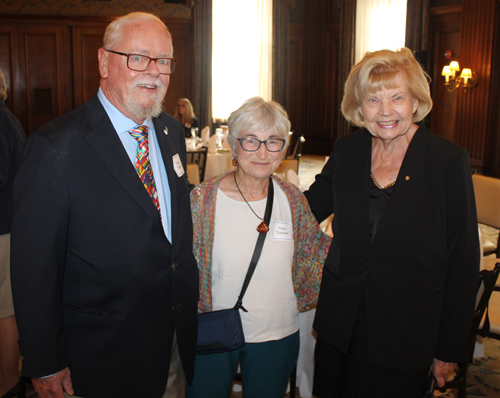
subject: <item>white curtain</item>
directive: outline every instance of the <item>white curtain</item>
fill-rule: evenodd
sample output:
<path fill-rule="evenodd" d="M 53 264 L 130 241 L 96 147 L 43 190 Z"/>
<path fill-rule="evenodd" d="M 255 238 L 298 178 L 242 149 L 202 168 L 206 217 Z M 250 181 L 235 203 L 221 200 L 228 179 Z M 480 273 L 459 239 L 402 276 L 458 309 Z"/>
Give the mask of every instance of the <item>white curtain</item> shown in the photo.
<path fill-rule="evenodd" d="M 247 99 L 254 96 L 260 96 L 267 100 L 272 98 L 272 0 L 213 0 L 213 22 L 212 93 L 213 119 L 225 119 Z"/>
<path fill-rule="evenodd" d="M 375 51 L 383 49 L 395 50 L 405 46 L 406 10 L 407 0 L 357 0 L 356 13 L 356 32 L 355 55 L 355 63 L 359 62 L 363 57 L 367 51 Z"/>

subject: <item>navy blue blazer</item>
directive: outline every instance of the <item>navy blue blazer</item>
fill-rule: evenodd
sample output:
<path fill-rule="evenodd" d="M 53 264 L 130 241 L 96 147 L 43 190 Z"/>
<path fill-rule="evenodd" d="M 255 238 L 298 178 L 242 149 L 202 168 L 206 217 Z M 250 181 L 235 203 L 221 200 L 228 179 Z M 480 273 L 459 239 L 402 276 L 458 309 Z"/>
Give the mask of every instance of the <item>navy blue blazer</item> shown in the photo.
<path fill-rule="evenodd" d="M 183 129 L 179 122 L 164 112 L 153 121 L 169 181 L 172 210 L 172 243 L 164 234 L 159 214 L 138 176 L 106 112 L 96 96 L 73 111 L 45 125 L 29 137 L 14 189 L 15 209 L 12 233 L 12 251 L 11 266 L 14 302 L 20 337 L 24 375 L 31 377 L 47 376 L 69 366 L 76 395 L 95 398 L 124 397 L 161 397 L 165 390 L 174 328 L 184 370 L 188 380 L 192 379 L 197 333 L 198 269 L 192 253 L 192 226 L 187 175 L 178 173 L 173 168 L 173 155 L 179 155 L 185 170 L 185 141 Z"/>
<path fill-rule="evenodd" d="M 447 362 L 459 362 L 465 360 L 470 333 L 478 279 L 479 263 L 478 229 L 473 188 L 467 152 L 457 145 L 434 134 L 423 127 L 419 127 L 408 148 L 389 202 L 372 243 L 369 236 L 369 197 L 372 138 L 366 129 L 338 139 L 328 162 L 306 195 L 317 219 L 322 220 L 334 213 L 332 229 L 334 236 L 325 264 L 314 327 L 318 334 L 339 350 L 346 353 L 361 305 L 364 305 L 367 320 L 369 355 L 373 364 L 394 369 L 421 369 L 430 366 L 434 357 Z"/>

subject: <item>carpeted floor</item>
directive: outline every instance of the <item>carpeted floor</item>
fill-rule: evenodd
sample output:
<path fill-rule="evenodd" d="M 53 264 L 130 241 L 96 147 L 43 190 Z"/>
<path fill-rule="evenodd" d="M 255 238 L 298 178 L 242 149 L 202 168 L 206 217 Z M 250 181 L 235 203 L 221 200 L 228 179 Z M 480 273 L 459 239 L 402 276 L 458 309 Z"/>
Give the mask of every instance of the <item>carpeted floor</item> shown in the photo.
<path fill-rule="evenodd" d="M 299 166 L 299 176 L 302 190 L 307 190 L 314 180 L 316 174 L 320 173 L 326 161 L 326 156 L 310 155 L 302 155 L 300 159 Z"/>

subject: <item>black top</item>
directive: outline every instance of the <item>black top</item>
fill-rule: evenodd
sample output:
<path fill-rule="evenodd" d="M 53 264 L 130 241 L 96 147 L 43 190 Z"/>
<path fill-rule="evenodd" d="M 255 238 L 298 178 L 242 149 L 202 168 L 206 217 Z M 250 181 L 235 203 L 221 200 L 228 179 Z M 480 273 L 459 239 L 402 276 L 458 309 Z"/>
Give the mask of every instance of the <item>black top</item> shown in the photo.
<path fill-rule="evenodd" d="M 370 196 L 369 205 L 369 223 L 370 243 L 372 243 L 378 229 L 381 220 L 385 210 L 388 204 L 394 188 L 394 185 L 391 186 L 384 189 L 381 189 L 376 186 L 371 177 L 369 177 L 370 183 L 370 187 L 369 192 Z"/>
<path fill-rule="evenodd" d="M 188 127 L 187 128 L 184 124 L 185 137 L 188 138 L 192 138 L 191 135 L 191 127 L 198 127 L 199 129 L 199 122 L 197 118 L 193 117 L 191 125 Z M 200 133 L 201 132 L 198 132 L 198 137 Z"/>

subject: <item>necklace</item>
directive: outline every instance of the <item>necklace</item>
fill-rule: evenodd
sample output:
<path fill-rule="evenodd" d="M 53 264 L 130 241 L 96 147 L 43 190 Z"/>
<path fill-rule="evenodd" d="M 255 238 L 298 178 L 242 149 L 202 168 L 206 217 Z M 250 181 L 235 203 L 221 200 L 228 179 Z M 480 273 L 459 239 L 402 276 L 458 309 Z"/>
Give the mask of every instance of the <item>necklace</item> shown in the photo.
<path fill-rule="evenodd" d="M 236 172 L 232 175 L 234 176 L 234 180 L 238 190 L 245 202 L 248 206 L 252 212 L 258 219 L 262 220 L 262 222 L 258 225 L 257 230 L 260 233 L 266 233 L 270 230 L 268 226 L 263 219 L 257 215 L 246 199 L 238 185 L 236 178 Z"/>
<path fill-rule="evenodd" d="M 385 186 L 380 186 L 379 184 L 374 177 L 372 173 L 371 176 L 370 174 L 372 180 L 378 189 L 383 190 L 392 186 L 395 185 L 396 181 L 391 182 L 393 183 L 388 184 Z"/>

